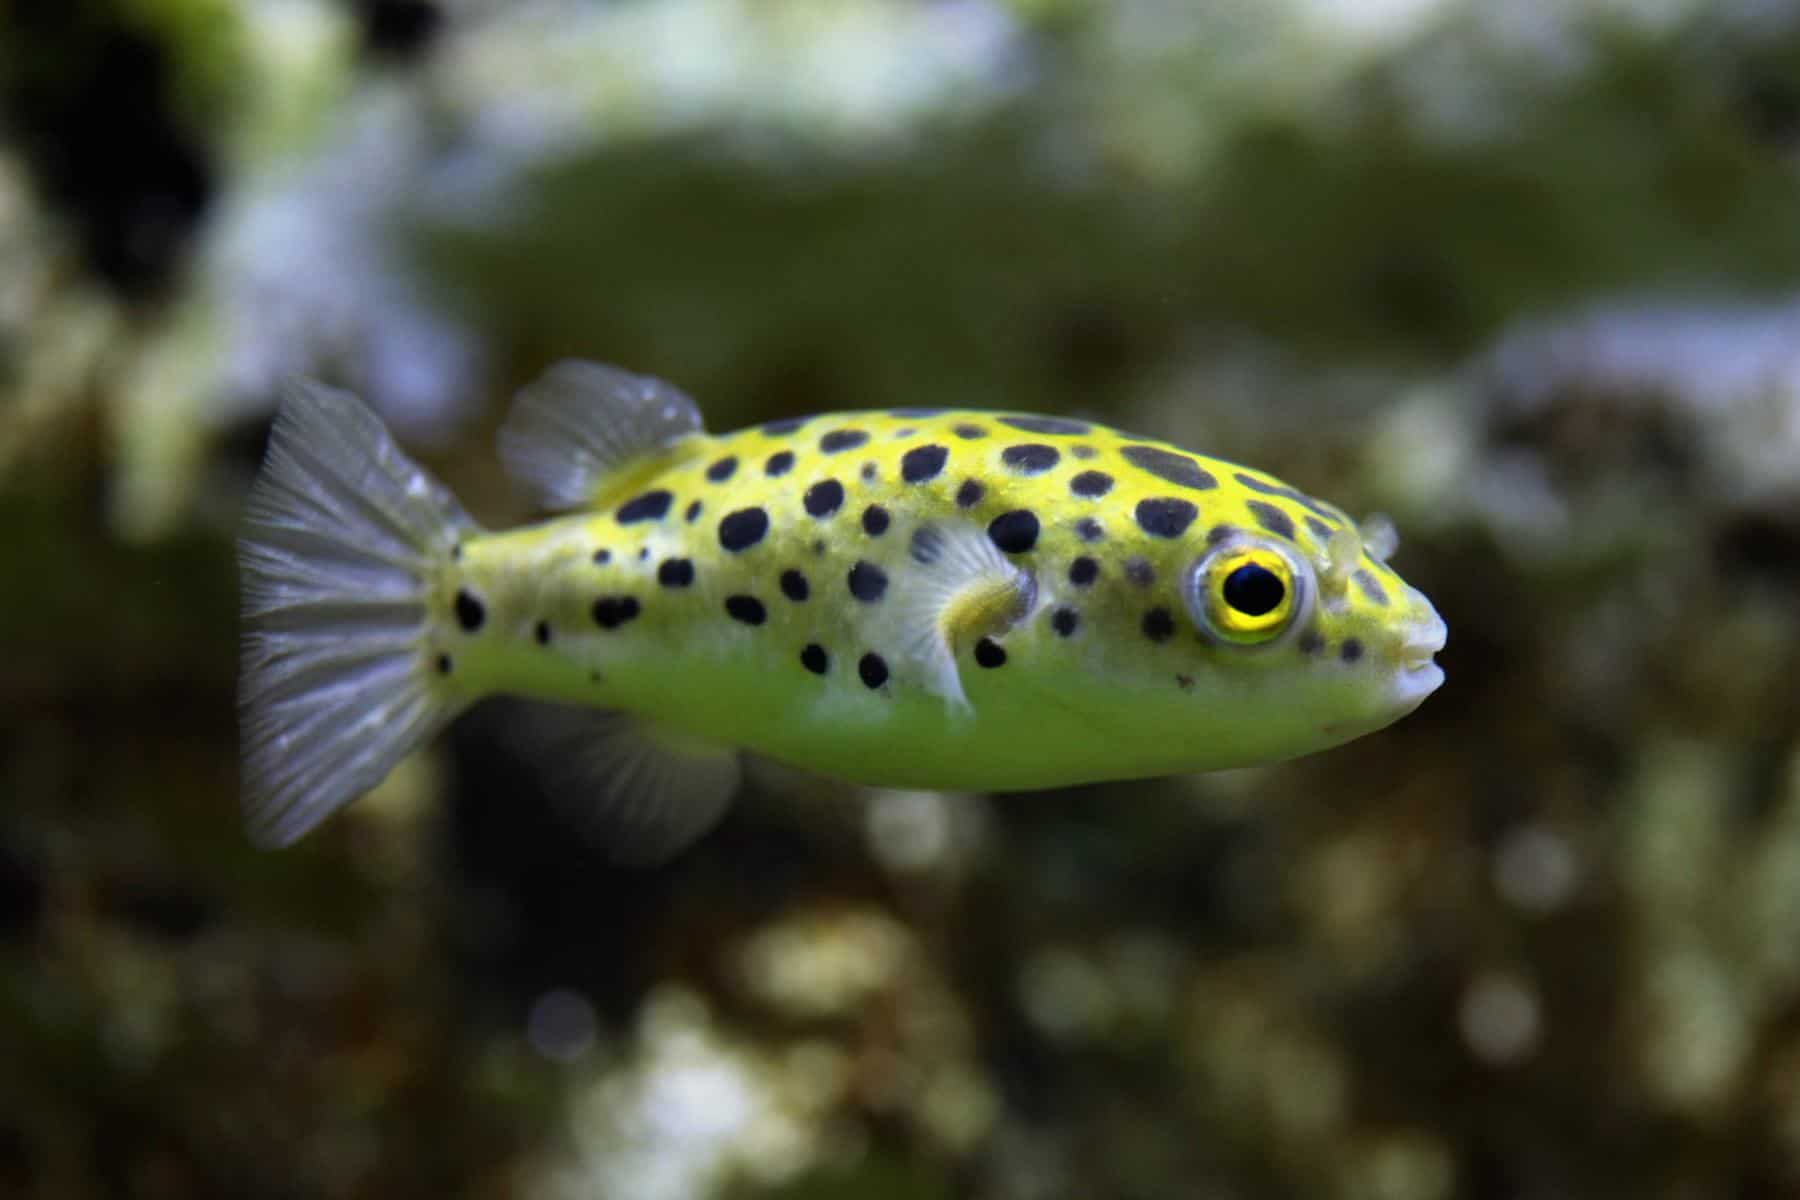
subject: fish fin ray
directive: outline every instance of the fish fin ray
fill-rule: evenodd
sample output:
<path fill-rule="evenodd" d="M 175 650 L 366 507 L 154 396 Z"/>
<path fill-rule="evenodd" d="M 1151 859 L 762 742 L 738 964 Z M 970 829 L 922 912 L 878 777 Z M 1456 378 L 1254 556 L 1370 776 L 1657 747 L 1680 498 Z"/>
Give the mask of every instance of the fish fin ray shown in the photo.
<path fill-rule="evenodd" d="M 585 709 L 542 702 L 518 702 L 519 745 L 530 757 L 543 765 L 543 779 L 552 802 L 591 843 L 620 865 L 648 867 L 667 861 L 715 826 L 723 817 L 741 782 L 741 757 L 736 749 L 680 735 L 645 718 L 614 711 Z"/>
<path fill-rule="evenodd" d="M 945 700 L 954 710 L 970 709 L 957 664 L 957 653 L 982 635 L 1002 632 L 1027 616 L 1036 603 L 1038 588 L 1032 575 L 1007 558 L 981 528 L 961 521 L 924 523 L 913 531 L 908 549 L 912 567 L 905 586 L 895 598 L 892 615 L 903 657 L 919 674 L 926 689 Z"/>
<path fill-rule="evenodd" d="M 615 367 L 568 358 L 554 364 L 519 391 L 499 435 L 499 450 L 506 468 L 515 478 L 531 487 L 538 501 L 549 510 L 572 510 L 596 505 L 611 479 L 634 462 L 656 456 L 681 439 L 704 432 L 702 416 L 692 399 L 669 383 Z"/>
<path fill-rule="evenodd" d="M 425 648 L 428 581 L 461 539 L 478 530 L 449 492 L 402 453 L 374 414 L 350 394 L 309 382 L 291 386 L 276 419 L 265 463 L 247 499 L 239 546 L 243 636 L 238 696 L 246 830 L 254 843 L 267 846 L 287 845 L 385 777 L 406 753 L 431 736 L 467 702 L 435 678 Z"/>

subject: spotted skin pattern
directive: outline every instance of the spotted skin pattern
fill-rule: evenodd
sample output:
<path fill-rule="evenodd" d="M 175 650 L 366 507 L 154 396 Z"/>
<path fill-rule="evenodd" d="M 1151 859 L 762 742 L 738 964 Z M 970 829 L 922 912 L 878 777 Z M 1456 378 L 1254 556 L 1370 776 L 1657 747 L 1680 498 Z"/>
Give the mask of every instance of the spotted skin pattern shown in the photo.
<path fill-rule="evenodd" d="M 1382 726 L 1410 709 L 1383 690 L 1430 605 L 1385 564 L 1359 551 L 1352 567 L 1328 572 L 1330 540 L 1356 528 L 1340 510 L 1260 472 L 1087 422 L 967 410 L 841 413 L 772 423 L 725 435 L 690 434 L 630 471 L 629 488 L 603 486 L 590 509 L 517 530 L 471 536 L 434 590 L 429 656 L 452 687 L 517 692 L 636 712 L 669 727 L 840 777 L 885 785 L 1010 790 L 1254 763 L 1319 749 Z M 908 554 L 914 532 L 927 525 L 985 539 L 1030 580 L 1030 609 L 1003 625 L 951 633 L 951 649 L 966 705 L 948 701 L 902 633 L 906 601 L 928 570 Z M 1182 589 L 1202 555 L 1241 536 L 1282 544 L 1308 566 L 1308 613 L 1287 635 L 1262 648 L 1224 644 L 1194 619 Z"/>

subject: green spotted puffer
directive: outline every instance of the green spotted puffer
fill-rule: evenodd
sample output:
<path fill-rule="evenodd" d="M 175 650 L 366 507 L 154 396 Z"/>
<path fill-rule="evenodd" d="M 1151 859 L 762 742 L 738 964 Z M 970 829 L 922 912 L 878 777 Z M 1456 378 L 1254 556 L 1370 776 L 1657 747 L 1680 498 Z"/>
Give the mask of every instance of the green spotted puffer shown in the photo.
<path fill-rule="evenodd" d="M 1017 790 L 1262 763 L 1322 749 L 1387 725 L 1440 685 L 1444 622 L 1341 511 L 1257 471 L 1086 422 L 1003 413 L 917 409 L 823 415 L 708 436 L 692 401 L 667 384 L 592 363 L 562 362 L 522 391 L 500 437 L 504 461 L 559 516 L 512 532 L 482 532 L 352 396 L 306 384 L 286 399 L 249 505 L 241 552 L 246 632 L 241 695 L 248 828 L 259 842 L 285 844 L 382 779 L 404 754 L 475 699 L 500 692 L 557 703 L 530 735 L 571 802 L 621 857 L 660 858 L 700 834 L 720 815 L 738 783 L 741 750 L 862 784 L 964 790 Z"/>

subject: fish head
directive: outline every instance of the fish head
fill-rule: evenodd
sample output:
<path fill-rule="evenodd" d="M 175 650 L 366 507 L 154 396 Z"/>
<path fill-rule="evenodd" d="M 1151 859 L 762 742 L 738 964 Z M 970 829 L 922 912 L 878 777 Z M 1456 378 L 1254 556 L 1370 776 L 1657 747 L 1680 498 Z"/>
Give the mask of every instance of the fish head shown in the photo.
<path fill-rule="evenodd" d="M 1330 527 L 1294 528 L 1292 537 L 1260 528 L 1216 527 L 1175 550 L 1178 587 L 1189 636 L 1172 639 L 1192 661 L 1184 690 L 1199 719 L 1246 761 L 1272 761 L 1326 748 L 1385 726 L 1415 710 L 1445 679 L 1433 657 L 1446 642 L 1446 625 L 1424 594 L 1404 581 L 1384 560 L 1394 541 L 1390 529 L 1377 520 L 1360 529 L 1346 518 Z"/>

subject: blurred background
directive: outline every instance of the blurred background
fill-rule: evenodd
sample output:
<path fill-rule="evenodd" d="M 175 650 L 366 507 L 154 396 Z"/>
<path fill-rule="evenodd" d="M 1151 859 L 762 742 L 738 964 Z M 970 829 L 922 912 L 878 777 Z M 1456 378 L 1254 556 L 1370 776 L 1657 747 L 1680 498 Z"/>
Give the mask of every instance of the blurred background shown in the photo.
<path fill-rule="evenodd" d="M 1800 0 L 20 0 L 0 15 L 0 1195 L 30 1197 L 1145 1198 L 1395 1200 L 1800 1196 Z M 573 839 L 480 709 L 315 836 L 280 854 L 249 849 L 236 811 L 234 528 L 282 379 L 299 372 L 358 389 L 490 526 L 530 515 L 490 445 L 508 394 L 550 360 L 583 354 L 672 379 L 699 398 L 714 429 L 820 409 L 943 403 L 1091 416 L 1262 467 L 1402 531 L 1396 565 L 1448 618 L 1447 685 L 1409 720 L 1337 751 L 1270 769 L 1007 798 L 866 792 L 765 768 L 722 829 L 662 870 L 621 872 Z"/>

